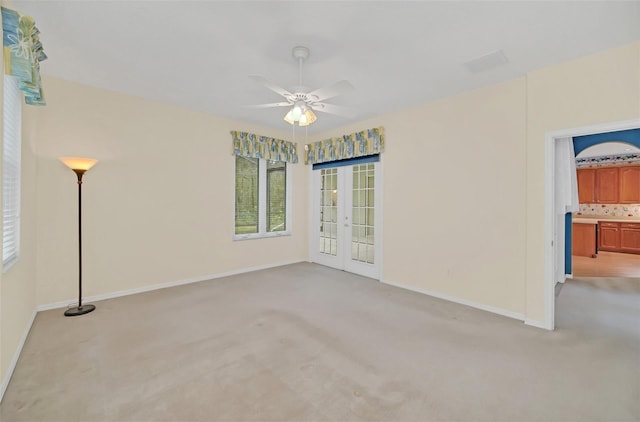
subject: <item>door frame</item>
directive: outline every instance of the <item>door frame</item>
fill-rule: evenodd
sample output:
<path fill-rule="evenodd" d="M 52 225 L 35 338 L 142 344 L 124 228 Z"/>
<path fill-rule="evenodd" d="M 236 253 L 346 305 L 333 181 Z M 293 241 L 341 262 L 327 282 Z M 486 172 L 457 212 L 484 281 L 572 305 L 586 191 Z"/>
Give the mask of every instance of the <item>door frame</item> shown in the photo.
<path fill-rule="evenodd" d="M 565 264 L 565 258 L 556 263 L 555 256 L 554 232 L 555 228 L 555 204 L 556 186 L 555 145 L 556 139 L 588 135 L 640 128 L 640 119 L 630 120 L 550 132 L 545 135 L 545 180 L 544 245 L 544 320 L 541 327 L 550 330 L 555 330 L 555 275 L 557 271 L 556 265 L 563 268 Z M 532 325 L 540 325 L 532 321 L 525 321 Z"/>
<path fill-rule="evenodd" d="M 377 166 L 377 176 L 379 180 L 375 180 L 376 189 L 374 221 L 375 233 L 375 242 L 376 246 L 375 250 L 374 265 L 376 269 L 377 276 L 362 275 L 379 281 L 383 280 L 383 246 L 384 232 L 383 228 L 384 180 L 384 161 L 383 154 L 379 154 L 379 160 L 375 163 Z M 319 204 L 315 191 L 316 187 L 316 176 L 311 164 L 309 165 L 308 182 L 309 189 L 308 196 L 308 204 L 310 204 L 308 211 L 308 262 L 315 262 L 316 252 L 318 246 L 316 234 L 313 228 L 317 226 L 315 219 L 315 214 Z"/>

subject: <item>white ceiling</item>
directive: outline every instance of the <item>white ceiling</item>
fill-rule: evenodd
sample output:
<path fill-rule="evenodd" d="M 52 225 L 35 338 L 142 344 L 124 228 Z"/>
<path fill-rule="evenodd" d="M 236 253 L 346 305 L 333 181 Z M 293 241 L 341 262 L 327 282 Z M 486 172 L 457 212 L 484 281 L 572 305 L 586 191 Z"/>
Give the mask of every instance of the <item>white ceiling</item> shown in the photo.
<path fill-rule="evenodd" d="M 342 79 L 349 80 L 356 90 L 325 102 L 359 108 L 358 115 L 352 119 L 321 113 L 308 131 L 316 132 L 524 75 L 529 71 L 640 39 L 640 1 L 411 1 L 354 2 L 338 1 L 82 1 L 34 1 L 14 0 L 13 8 L 35 17 L 48 58 L 40 67 L 44 74 L 279 129 L 291 128 L 282 120 L 286 108 L 250 110 L 242 106 L 280 101 L 281 97 L 247 77 L 256 74 L 290 90 L 298 84 L 298 64 L 291 56 L 291 48 L 300 44 L 309 47 L 311 54 L 304 66 L 304 85 L 316 89 Z M 502 49 L 509 63 L 478 73 L 472 73 L 463 63 Z"/>

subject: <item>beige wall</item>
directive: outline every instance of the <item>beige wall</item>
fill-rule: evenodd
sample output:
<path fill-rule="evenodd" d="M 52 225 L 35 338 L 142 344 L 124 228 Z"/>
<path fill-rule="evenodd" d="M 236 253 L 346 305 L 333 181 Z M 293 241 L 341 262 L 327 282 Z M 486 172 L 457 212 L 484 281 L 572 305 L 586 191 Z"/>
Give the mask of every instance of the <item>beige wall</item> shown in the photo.
<path fill-rule="evenodd" d="M 260 266 L 307 259 L 307 173 L 302 163 L 293 166 L 293 236 L 233 242 L 234 202 L 234 158 L 232 154 L 230 130 L 243 130 L 286 139 L 288 134 L 262 128 L 53 78 L 45 78 L 48 107 L 29 110 L 28 118 L 33 126 L 38 154 L 38 272 L 37 304 L 44 305 L 77 297 L 77 187 L 74 174 L 58 161 L 58 157 L 73 155 L 96 157 L 100 162 L 85 175 L 83 187 L 84 296 L 99 295 Z"/>
<path fill-rule="evenodd" d="M 527 265 L 526 315 L 530 320 L 543 321 L 544 317 L 544 177 L 545 164 L 544 155 L 544 138 L 548 132 L 640 118 L 640 97 L 638 87 L 640 80 L 640 41 L 632 44 L 609 50 L 530 73 L 527 77 L 527 181 L 526 185 L 527 197 Z"/>
<path fill-rule="evenodd" d="M 515 80 L 460 95 L 322 134 L 327 137 L 381 125 L 385 127 L 386 147 L 383 157 L 384 182 L 383 187 L 383 281 L 483 305 L 511 313 L 522 314 L 524 310 L 525 214 L 525 133 L 525 79 Z"/>

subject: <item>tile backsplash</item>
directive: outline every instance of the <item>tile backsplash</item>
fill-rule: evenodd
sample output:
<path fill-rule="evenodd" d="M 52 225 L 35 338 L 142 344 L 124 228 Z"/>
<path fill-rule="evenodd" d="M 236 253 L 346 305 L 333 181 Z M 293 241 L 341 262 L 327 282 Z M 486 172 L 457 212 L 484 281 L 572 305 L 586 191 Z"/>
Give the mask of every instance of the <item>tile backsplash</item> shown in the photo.
<path fill-rule="evenodd" d="M 613 216 L 618 217 L 629 216 L 640 217 L 640 204 L 579 204 L 579 214 L 587 216 Z"/>
<path fill-rule="evenodd" d="M 582 158 L 576 158 L 576 168 L 589 167 L 597 167 L 604 166 L 621 165 L 636 164 L 640 163 L 640 154 L 636 153 L 631 154 L 615 155 Z"/>

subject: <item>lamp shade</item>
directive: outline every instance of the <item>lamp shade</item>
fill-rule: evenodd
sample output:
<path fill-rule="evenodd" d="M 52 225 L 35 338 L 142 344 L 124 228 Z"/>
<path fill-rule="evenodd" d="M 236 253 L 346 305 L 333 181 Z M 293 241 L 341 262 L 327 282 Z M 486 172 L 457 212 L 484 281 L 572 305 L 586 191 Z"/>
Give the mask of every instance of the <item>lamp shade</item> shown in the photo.
<path fill-rule="evenodd" d="M 303 104 L 300 105 L 298 101 L 288 112 L 283 119 L 289 124 L 294 125 L 297 121 L 299 126 L 307 126 L 316 121 L 317 119 L 316 115 L 313 113 L 312 109 Z"/>
<path fill-rule="evenodd" d="M 295 119 L 293 118 L 293 114 L 292 110 L 289 110 L 287 114 L 285 115 L 284 120 L 288 123 L 292 125 L 295 124 Z"/>
<path fill-rule="evenodd" d="M 316 116 L 311 109 L 307 109 L 304 113 L 300 118 L 298 122 L 299 126 L 307 126 L 311 124 L 317 120 Z"/>
<path fill-rule="evenodd" d="M 68 167 L 73 170 L 82 170 L 87 171 L 95 165 L 99 161 L 91 158 L 75 157 L 61 157 L 60 160 L 63 163 Z"/>

